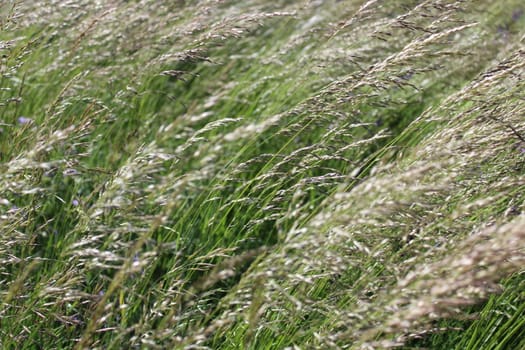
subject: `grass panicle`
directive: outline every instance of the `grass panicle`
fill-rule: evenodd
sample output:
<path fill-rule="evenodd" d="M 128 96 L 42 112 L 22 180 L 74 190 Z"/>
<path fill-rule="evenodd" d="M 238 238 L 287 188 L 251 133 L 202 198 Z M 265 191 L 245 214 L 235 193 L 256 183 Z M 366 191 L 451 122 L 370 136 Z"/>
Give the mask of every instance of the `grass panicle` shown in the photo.
<path fill-rule="evenodd" d="M 0 347 L 4 349 L 377 349 L 400 348 L 455 349 L 519 349 L 524 347 L 525 170 L 525 8 L 521 1 L 398 0 L 292 1 L 139 1 L 45 0 L 0 3 Z"/>

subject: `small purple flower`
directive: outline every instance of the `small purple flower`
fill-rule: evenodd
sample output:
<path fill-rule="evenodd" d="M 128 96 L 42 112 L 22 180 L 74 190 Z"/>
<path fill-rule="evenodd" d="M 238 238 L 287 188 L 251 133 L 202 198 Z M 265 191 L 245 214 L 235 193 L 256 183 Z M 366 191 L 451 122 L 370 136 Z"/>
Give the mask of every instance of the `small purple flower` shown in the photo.
<path fill-rule="evenodd" d="M 512 14 L 512 21 L 516 22 L 517 21 L 521 18 L 524 13 L 525 12 L 521 9 L 517 9 L 519 10 L 515 10 Z"/>
<path fill-rule="evenodd" d="M 72 205 L 76 207 L 77 206 L 80 204 L 78 200 L 77 199 L 73 199 L 72 201 Z"/>
<path fill-rule="evenodd" d="M 70 168 L 68 168 L 64 170 L 63 173 L 64 176 L 74 176 L 79 174 L 79 173 L 76 169 Z"/>
<path fill-rule="evenodd" d="M 25 125 L 31 123 L 33 120 L 30 118 L 28 118 L 24 116 L 20 116 L 17 120 L 18 123 L 22 125 Z"/>
<path fill-rule="evenodd" d="M 73 324 L 78 325 L 83 323 L 79 315 L 77 314 L 73 315 L 72 315 L 70 319 Z"/>

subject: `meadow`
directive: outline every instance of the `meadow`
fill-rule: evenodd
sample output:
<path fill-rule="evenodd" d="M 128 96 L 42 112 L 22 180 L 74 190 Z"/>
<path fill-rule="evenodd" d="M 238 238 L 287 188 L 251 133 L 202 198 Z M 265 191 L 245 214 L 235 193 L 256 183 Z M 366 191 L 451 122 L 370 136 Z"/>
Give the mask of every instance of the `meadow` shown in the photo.
<path fill-rule="evenodd" d="M 0 12 L 0 349 L 482 349 L 525 350 L 525 5 L 522 0 L 274 0 L 111 0 L 2 0 Z"/>

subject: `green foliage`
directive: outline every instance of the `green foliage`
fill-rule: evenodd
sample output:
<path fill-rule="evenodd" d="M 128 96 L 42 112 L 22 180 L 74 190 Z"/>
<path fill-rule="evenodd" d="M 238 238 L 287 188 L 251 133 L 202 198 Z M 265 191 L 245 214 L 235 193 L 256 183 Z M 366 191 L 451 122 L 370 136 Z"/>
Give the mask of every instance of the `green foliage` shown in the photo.
<path fill-rule="evenodd" d="M 449 0 L 243 1 L 70 1 L 3 2 L 0 12 L 0 348 L 15 349 L 164 349 L 382 349 L 386 348 L 479 349 L 524 349 L 525 181 L 525 8 L 519 0 L 465 2 Z"/>

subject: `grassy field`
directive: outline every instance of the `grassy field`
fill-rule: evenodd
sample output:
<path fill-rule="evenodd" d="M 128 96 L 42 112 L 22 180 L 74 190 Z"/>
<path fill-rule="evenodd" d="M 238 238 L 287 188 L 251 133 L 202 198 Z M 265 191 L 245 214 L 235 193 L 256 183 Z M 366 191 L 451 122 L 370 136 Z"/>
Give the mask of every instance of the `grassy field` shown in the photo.
<path fill-rule="evenodd" d="M 525 5 L 522 0 L 475 1 L 431 0 L 249 0 L 107 1 L 81 0 L 0 1 L 0 349 L 494 349 L 525 350 Z"/>

